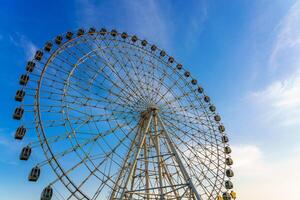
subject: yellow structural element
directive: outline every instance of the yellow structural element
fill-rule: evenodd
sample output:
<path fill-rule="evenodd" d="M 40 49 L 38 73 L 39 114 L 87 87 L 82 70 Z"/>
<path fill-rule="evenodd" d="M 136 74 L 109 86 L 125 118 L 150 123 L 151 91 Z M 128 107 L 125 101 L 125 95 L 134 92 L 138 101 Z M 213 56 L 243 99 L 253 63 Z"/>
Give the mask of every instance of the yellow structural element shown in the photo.
<path fill-rule="evenodd" d="M 235 200 L 236 198 L 236 192 L 232 191 L 231 190 L 231 194 L 230 192 L 232 198 Z"/>
<path fill-rule="evenodd" d="M 217 200 L 223 200 L 222 196 L 218 195 Z"/>

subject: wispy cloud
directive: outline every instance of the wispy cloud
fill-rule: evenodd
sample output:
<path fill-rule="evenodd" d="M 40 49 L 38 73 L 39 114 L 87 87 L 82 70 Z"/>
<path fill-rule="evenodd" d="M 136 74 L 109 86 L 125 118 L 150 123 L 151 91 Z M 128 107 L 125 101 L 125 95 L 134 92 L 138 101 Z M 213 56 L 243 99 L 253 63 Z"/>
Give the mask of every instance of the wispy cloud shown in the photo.
<path fill-rule="evenodd" d="M 103 11 L 101 11 L 99 10 L 99 6 L 101 6 L 101 4 L 94 1 L 88 0 L 77 0 L 76 3 L 76 13 L 78 17 L 77 21 L 77 25 L 80 26 L 95 26 L 100 25 L 101 21 L 104 23 L 102 16 Z"/>
<path fill-rule="evenodd" d="M 257 91 L 250 94 L 250 98 L 251 102 L 256 104 L 259 108 L 260 112 L 262 113 L 261 117 L 268 123 L 275 123 L 278 125 L 283 125 L 287 126 L 294 125 L 298 125 L 300 122 L 300 71 L 295 73 L 283 80 L 277 81 L 274 82 L 261 91 Z"/>
<path fill-rule="evenodd" d="M 278 70 L 280 72 L 276 80 L 272 82 L 264 88 L 250 93 L 249 97 L 249 101 L 255 105 L 259 111 L 258 114 L 263 120 L 269 124 L 274 123 L 277 125 L 282 125 L 286 126 L 297 125 L 300 123 L 300 49 L 300 1 L 298 1 L 292 5 L 288 12 L 279 23 L 277 27 L 278 33 L 274 40 L 274 45 L 271 51 L 269 63 L 271 71 L 274 73 Z"/>
<path fill-rule="evenodd" d="M 130 32 L 128 33 L 138 34 L 138 36 L 153 40 L 162 44 L 165 45 L 169 44 L 170 40 L 170 36 L 172 32 L 172 28 L 171 23 L 167 23 L 168 18 L 166 13 L 165 13 L 167 9 L 161 7 L 161 2 L 151 0 L 149 1 L 137 1 L 129 0 L 119 1 L 118 4 L 98 2 L 89 0 L 77 0 L 77 9 L 78 21 L 79 25 L 86 24 L 90 26 L 107 26 L 117 28 L 124 28 L 129 30 L 122 30 Z"/>
<path fill-rule="evenodd" d="M 7 129 L 0 129 L 0 146 L 4 147 L 5 149 L 9 149 L 11 151 L 15 151 L 19 150 L 19 145 L 16 145 L 15 140 L 14 142 L 13 137 L 14 133 L 10 132 L 9 133 Z M 18 143 L 22 144 L 24 143 L 20 142 Z"/>
<path fill-rule="evenodd" d="M 272 71 L 276 70 L 278 67 L 295 69 L 300 67 L 300 59 L 299 55 L 300 51 L 300 25 L 299 27 L 300 21 L 300 1 L 296 1 L 292 7 L 291 7 L 286 15 L 280 22 L 277 27 L 278 31 L 277 39 L 275 39 L 274 46 L 271 52 L 269 63 Z"/>
<path fill-rule="evenodd" d="M 20 34 L 16 34 L 15 36 L 10 35 L 9 38 L 12 44 L 16 46 L 16 47 L 20 47 L 22 48 L 26 59 L 28 60 L 32 59 L 34 55 L 37 50 L 38 49 L 36 45 L 25 36 Z"/>
<path fill-rule="evenodd" d="M 239 199 L 248 200 L 254 199 L 259 200 L 271 199 L 273 200 L 296 199 L 299 194 L 298 187 L 300 184 L 300 176 L 299 172 L 300 164 L 300 155 L 298 150 L 293 150 L 289 157 L 281 157 L 277 160 L 268 159 L 262 150 L 258 146 L 252 145 L 245 145 L 243 146 L 233 146 L 234 169 L 236 176 L 234 180 L 235 185 L 235 189 L 238 193 Z"/>
<path fill-rule="evenodd" d="M 190 5 L 189 12 L 186 13 L 188 13 L 187 18 L 185 21 L 188 30 L 185 31 L 184 41 L 185 43 L 185 47 L 190 49 L 196 44 L 199 37 L 204 27 L 203 25 L 207 19 L 208 17 L 208 13 L 209 5 L 207 1 L 205 0 L 197 0 L 192 2 L 194 3 Z"/>
<path fill-rule="evenodd" d="M 24 144 L 22 142 L 17 144 L 13 139 L 13 134 L 15 133 L 9 133 L 7 129 L 0 129 L 0 147 L 2 150 L 0 153 L 0 162 L 3 163 L 11 165 L 17 165 L 15 154 L 17 154 L 18 153 L 20 149 L 20 145 Z"/>
<path fill-rule="evenodd" d="M 199 0 L 191 1 L 180 8 L 181 12 L 178 12 L 179 3 L 175 5 L 167 2 L 150 0 L 151 1 L 140 0 L 142 1 L 126 0 L 120 1 L 116 4 L 111 2 L 109 3 L 98 2 L 90 0 L 77 0 L 77 6 L 78 26 L 84 24 L 90 26 L 107 26 L 115 28 L 121 28 L 130 33 L 135 34 L 157 44 L 161 47 L 169 50 L 173 48 L 175 43 L 182 44 L 186 47 L 192 48 L 198 38 L 199 34 L 202 30 L 203 24 L 206 19 L 208 11 L 208 3 L 204 0 Z"/>
<path fill-rule="evenodd" d="M 148 38 L 157 42 L 164 46 L 169 46 L 171 42 L 173 27 L 168 14 L 170 7 L 164 7 L 157 1 L 136 1 L 130 0 L 128 1 L 124 1 L 124 7 L 128 16 L 128 22 L 130 22 L 129 28 L 135 31 L 139 35 L 143 37 Z M 164 5 L 167 6 L 169 5 Z"/>

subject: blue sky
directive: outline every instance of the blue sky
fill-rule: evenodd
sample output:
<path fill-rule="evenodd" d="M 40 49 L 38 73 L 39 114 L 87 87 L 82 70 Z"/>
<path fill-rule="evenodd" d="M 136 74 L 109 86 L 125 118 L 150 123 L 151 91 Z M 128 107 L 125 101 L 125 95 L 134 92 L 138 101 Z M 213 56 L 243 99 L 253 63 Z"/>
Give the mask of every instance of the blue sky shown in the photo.
<path fill-rule="evenodd" d="M 67 1 L 15 1 L 1 1 L 0 14 L 0 58 L 1 64 L 0 83 L 1 87 L 0 144 L 0 192 L 2 200 L 30 200 L 38 197 L 48 178 L 45 175 L 37 185 L 26 182 L 28 171 L 32 166 L 18 161 L 19 152 L 22 145 L 13 139 L 13 133 L 17 125 L 11 118 L 12 112 L 16 104 L 13 99 L 18 86 L 17 81 L 19 76 L 24 70 L 25 63 L 39 47 L 58 34 L 81 27 L 87 28 L 93 26 L 98 29 L 102 27 L 113 28 L 143 37 L 163 48 L 186 66 L 199 81 L 217 106 L 229 133 L 234 152 L 236 177 L 234 179 L 235 189 L 242 200 L 254 199 L 258 200 L 269 199 L 279 200 L 286 199 L 299 199 L 300 169 L 300 56 L 300 1 L 292 0 L 278 0 L 208 1 L 204 0 L 178 1 L 136 1 L 130 0 L 108 1 L 91 1 L 87 0 Z"/>

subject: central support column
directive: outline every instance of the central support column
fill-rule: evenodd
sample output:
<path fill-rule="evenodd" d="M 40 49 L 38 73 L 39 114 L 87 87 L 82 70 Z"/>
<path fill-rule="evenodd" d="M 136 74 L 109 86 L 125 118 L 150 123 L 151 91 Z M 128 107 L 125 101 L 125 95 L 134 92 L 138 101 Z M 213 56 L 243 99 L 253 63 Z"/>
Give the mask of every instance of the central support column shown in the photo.
<path fill-rule="evenodd" d="M 158 199 L 163 200 L 169 197 L 171 193 L 175 195 L 171 199 L 183 199 L 186 192 L 180 192 L 180 188 L 187 187 L 186 191 L 189 191 L 188 199 L 193 199 L 202 200 L 196 189 L 182 161 L 174 143 L 163 122 L 158 113 L 158 108 L 151 106 L 146 111 L 142 112 L 136 135 L 132 141 L 130 148 L 128 150 L 127 154 L 112 191 L 110 198 L 110 200 L 121 199 L 132 199 L 136 195 L 142 196 L 146 199 Z M 165 163 L 165 159 L 170 159 L 171 157 L 178 170 L 178 174 L 181 174 L 183 183 L 175 183 L 175 179 L 169 171 L 167 164 Z M 135 181 L 139 181 L 144 184 L 144 188 L 134 188 Z M 150 167 L 154 165 L 157 166 L 156 172 L 149 168 L 149 164 L 150 162 Z M 145 174 L 145 179 L 135 178 L 142 175 L 140 174 Z M 144 156 L 140 156 L 141 152 L 144 152 Z M 147 154 L 149 149 L 152 155 Z M 154 147 L 154 152 L 150 149 Z M 139 166 L 144 166 L 144 168 L 138 167 Z M 171 192 L 168 188 L 172 188 Z M 155 177 L 156 182 L 154 182 L 153 183 Z M 152 184 L 155 183 L 156 186 Z"/>

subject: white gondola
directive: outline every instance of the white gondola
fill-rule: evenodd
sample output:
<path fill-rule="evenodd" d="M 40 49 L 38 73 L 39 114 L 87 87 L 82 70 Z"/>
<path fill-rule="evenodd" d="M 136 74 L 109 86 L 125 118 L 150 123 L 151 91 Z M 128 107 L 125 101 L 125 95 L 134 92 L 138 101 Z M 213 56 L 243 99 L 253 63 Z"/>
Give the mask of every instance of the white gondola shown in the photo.
<path fill-rule="evenodd" d="M 32 169 L 29 175 L 28 180 L 32 182 L 36 182 L 38 179 L 40 175 L 40 168 L 37 166 L 33 168 Z"/>
<path fill-rule="evenodd" d="M 26 133 L 26 128 L 23 126 L 21 126 L 17 128 L 15 134 L 15 139 L 20 140 L 22 140 Z"/>
<path fill-rule="evenodd" d="M 43 52 L 39 50 L 37 51 L 36 52 L 34 58 L 39 61 L 42 59 L 43 53 Z"/>
<path fill-rule="evenodd" d="M 185 71 L 184 76 L 186 77 L 190 77 L 190 72 L 189 71 Z"/>
<path fill-rule="evenodd" d="M 19 102 L 22 102 L 24 98 L 25 94 L 25 91 L 23 90 L 17 90 L 15 97 L 15 100 Z"/>
<path fill-rule="evenodd" d="M 113 29 L 111 32 L 111 34 L 113 37 L 117 36 L 118 33 L 117 30 Z"/>
<path fill-rule="evenodd" d="M 22 118 L 24 111 L 25 110 L 21 107 L 17 107 L 19 108 L 16 108 L 13 115 L 13 119 L 20 120 Z"/>
<path fill-rule="evenodd" d="M 28 160 L 31 154 L 31 147 L 29 146 L 27 146 L 23 148 L 20 155 L 20 160 Z"/>
<path fill-rule="evenodd" d="M 47 187 L 43 189 L 41 196 L 41 200 L 51 200 L 51 199 L 53 195 L 53 190 L 51 186 L 47 186 Z"/>
<path fill-rule="evenodd" d="M 62 36 L 57 36 L 55 40 L 55 43 L 58 45 L 60 45 L 63 39 Z"/>
<path fill-rule="evenodd" d="M 178 70 L 181 70 L 183 66 L 181 65 L 183 64 L 177 64 L 177 66 L 176 66 Z"/>
<path fill-rule="evenodd" d="M 224 135 L 221 137 L 222 143 L 228 143 L 229 142 L 229 138 L 225 135 Z"/>
<path fill-rule="evenodd" d="M 104 28 L 101 28 L 100 33 L 100 35 L 104 36 L 107 32 L 108 31 Z"/>
<path fill-rule="evenodd" d="M 44 47 L 44 50 L 49 52 L 50 50 L 51 52 L 52 47 L 52 43 L 51 42 L 47 42 Z"/>
<path fill-rule="evenodd" d="M 231 195 L 228 193 L 227 192 L 223 193 L 222 197 L 223 195 L 223 200 L 231 200 Z"/>
<path fill-rule="evenodd" d="M 210 97 L 205 95 L 204 97 L 204 101 L 208 103 L 209 101 L 210 103 Z"/>
<path fill-rule="evenodd" d="M 225 181 L 225 188 L 228 189 L 232 189 L 233 188 L 233 184 L 230 180 L 226 180 L 228 181 Z"/>
<path fill-rule="evenodd" d="M 157 48 L 156 45 L 152 45 L 151 48 L 152 51 L 156 51 Z"/>
<path fill-rule="evenodd" d="M 141 43 L 142 46 L 146 46 L 148 44 L 147 40 L 142 40 Z"/>
<path fill-rule="evenodd" d="M 27 84 L 29 80 L 29 76 L 25 74 L 24 74 L 20 76 L 20 82 L 19 80 L 20 85 L 25 85 L 23 86 L 27 85 Z"/>
<path fill-rule="evenodd" d="M 133 35 L 135 36 L 132 36 L 131 40 L 133 41 L 131 42 L 136 42 L 138 40 L 137 36 Z"/>
<path fill-rule="evenodd" d="M 233 160 L 229 157 L 225 159 L 225 160 L 226 165 L 230 165 L 228 166 L 233 165 Z"/>
<path fill-rule="evenodd" d="M 123 39 L 126 39 L 128 36 L 126 32 L 123 32 L 121 35 L 122 40 Z"/>
<path fill-rule="evenodd" d="M 169 57 L 168 61 L 169 63 L 173 63 L 174 62 L 174 58 L 173 57 Z"/>
<path fill-rule="evenodd" d="M 85 32 L 84 29 L 80 29 L 82 28 L 78 29 L 77 34 L 77 36 L 82 36 L 84 33 Z"/>
<path fill-rule="evenodd" d="M 225 146 L 227 147 L 224 147 L 224 151 L 226 154 L 230 154 L 232 151 L 230 147 L 229 146 Z"/>
<path fill-rule="evenodd" d="M 226 172 L 226 176 L 229 177 L 233 177 L 234 176 L 234 172 L 230 169 L 227 169 Z"/>
<path fill-rule="evenodd" d="M 67 32 L 66 34 L 66 38 L 69 40 L 72 38 L 73 34 L 72 32 Z"/>
<path fill-rule="evenodd" d="M 223 133 L 224 131 L 225 133 L 225 126 L 223 125 L 219 125 L 218 128 L 219 132 Z"/>
<path fill-rule="evenodd" d="M 164 57 L 166 54 L 167 53 L 163 50 L 161 50 L 160 55 L 160 56 Z"/>
<path fill-rule="evenodd" d="M 209 108 L 209 109 L 211 112 L 215 112 L 216 111 L 216 107 L 213 105 L 212 104 Z"/>
<path fill-rule="evenodd" d="M 218 122 L 221 121 L 221 117 L 219 115 L 215 115 L 214 118 L 214 120 Z"/>
<path fill-rule="evenodd" d="M 197 83 L 197 80 L 196 79 L 192 79 L 191 83 L 194 85 L 198 84 Z"/>
<path fill-rule="evenodd" d="M 96 30 L 95 28 L 91 27 L 88 32 L 88 33 L 92 35 L 93 34 L 97 31 Z"/>
<path fill-rule="evenodd" d="M 28 61 L 26 67 L 26 71 L 28 72 L 32 72 L 34 70 L 35 64 L 33 61 Z"/>

